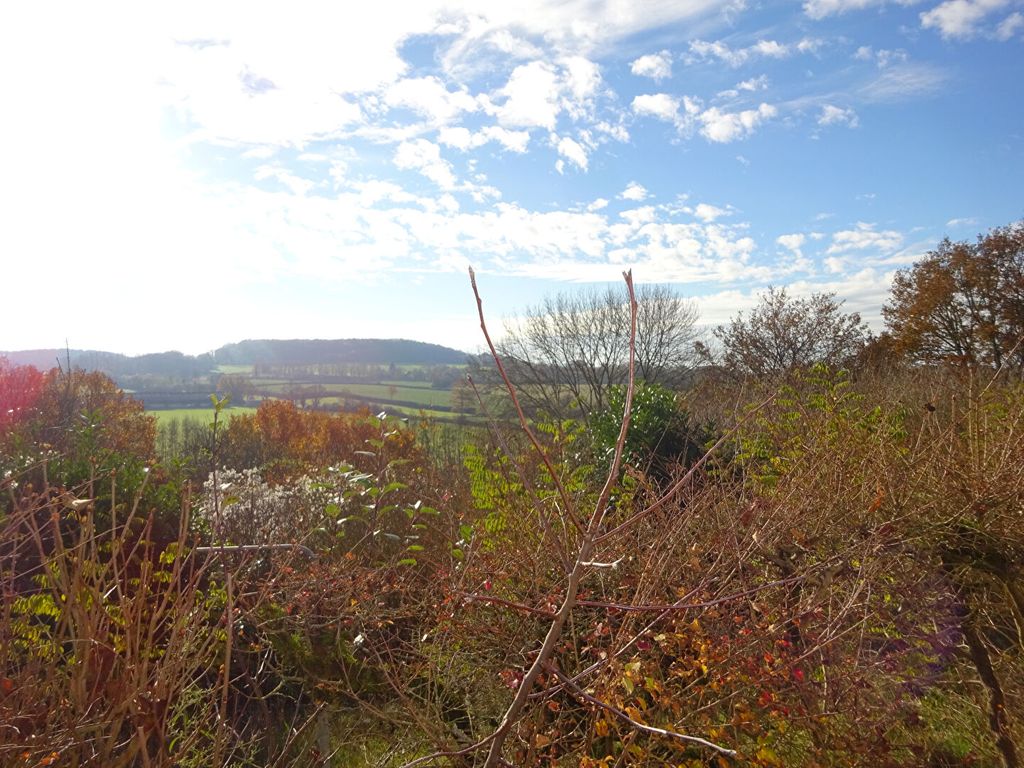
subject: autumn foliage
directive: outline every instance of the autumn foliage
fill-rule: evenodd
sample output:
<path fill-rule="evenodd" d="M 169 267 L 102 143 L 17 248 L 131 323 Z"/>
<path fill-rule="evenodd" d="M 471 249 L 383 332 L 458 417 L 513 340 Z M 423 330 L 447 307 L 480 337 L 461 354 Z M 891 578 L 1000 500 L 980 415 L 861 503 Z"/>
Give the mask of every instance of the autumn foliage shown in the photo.
<path fill-rule="evenodd" d="M 4 359 L 0 359 L 0 437 L 14 425 L 29 416 L 42 390 L 44 377 L 38 370 L 30 366 L 12 366 Z"/>

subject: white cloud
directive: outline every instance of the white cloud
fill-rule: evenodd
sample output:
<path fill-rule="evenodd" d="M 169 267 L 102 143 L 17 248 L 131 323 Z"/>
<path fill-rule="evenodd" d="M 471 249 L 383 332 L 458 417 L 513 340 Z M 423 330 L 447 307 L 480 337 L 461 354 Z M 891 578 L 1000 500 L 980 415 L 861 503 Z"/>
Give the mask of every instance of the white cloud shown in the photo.
<path fill-rule="evenodd" d="M 736 85 L 736 89 L 740 91 L 749 91 L 753 92 L 768 89 L 769 81 L 767 75 L 760 75 L 760 76 L 743 81 Z"/>
<path fill-rule="evenodd" d="M 630 66 L 631 71 L 634 75 L 652 78 L 656 81 L 671 77 L 672 57 L 669 51 L 663 50 L 659 53 L 642 56 L 632 62 Z"/>
<path fill-rule="evenodd" d="M 760 40 L 745 48 L 732 48 L 722 41 L 709 42 L 699 39 L 691 42 L 686 60 L 690 63 L 716 58 L 729 66 L 736 68 L 756 58 L 768 58 L 781 59 L 790 56 L 795 50 L 801 53 L 812 52 L 818 46 L 816 42 L 805 39 L 800 41 L 794 46 L 780 43 L 774 40 Z"/>
<path fill-rule="evenodd" d="M 695 126 L 699 125 L 701 135 L 710 141 L 718 143 L 726 143 L 749 136 L 763 122 L 777 115 L 777 108 L 764 102 L 755 109 L 729 111 L 714 107 L 702 111 L 702 104 L 692 97 L 677 98 L 664 93 L 636 95 L 631 106 L 634 113 L 641 116 L 649 116 L 667 122 L 673 122 L 681 133 L 688 136 Z M 721 92 L 719 96 L 728 95 L 737 96 L 739 91 Z M 752 87 L 760 78 L 740 85 L 748 84 Z"/>
<path fill-rule="evenodd" d="M 747 49 L 752 55 L 758 55 L 770 58 L 783 58 L 789 54 L 789 48 L 773 40 L 762 40 Z"/>
<path fill-rule="evenodd" d="M 415 170 L 438 185 L 443 190 L 453 190 L 456 182 L 451 164 L 441 157 L 439 145 L 424 139 L 417 139 L 412 141 L 402 142 L 396 149 L 393 160 L 396 167 L 403 170 Z"/>
<path fill-rule="evenodd" d="M 805 38 L 800 39 L 796 45 L 796 50 L 802 54 L 815 54 L 825 43 L 825 41 L 815 38 Z"/>
<path fill-rule="evenodd" d="M 862 10 L 872 7 L 884 5 L 887 0 L 806 0 L 803 5 L 803 10 L 810 18 L 819 20 L 828 16 L 844 14 L 848 12 Z M 908 1 L 901 4 L 909 4 Z"/>
<path fill-rule="evenodd" d="M 960 217 L 954 218 L 946 222 L 946 227 L 952 228 L 956 228 L 972 226 L 976 226 L 978 222 L 977 217 Z"/>
<path fill-rule="evenodd" d="M 943 38 L 970 38 L 976 34 L 978 25 L 989 14 L 1006 6 L 1010 0 L 947 0 L 932 9 L 920 14 L 922 27 L 938 30 Z"/>
<path fill-rule="evenodd" d="M 884 69 L 894 63 L 906 63 L 909 57 L 906 51 L 902 49 L 880 49 L 876 51 L 870 46 L 860 46 L 853 55 L 855 59 L 863 61 L 875 62 L 880 69 Z"/>
<path fill-rule="evenodd" d="M 561 107 L 559 100 L 561 89 L 558 75 L 554 68 L 545 62 L 536 61 L 516 67 L 511 74 L 507 83 L 498 93 L 505 98 L 505 102 L 493 110 L 500 123 L 506 126 L 530 128 L 541 127 L 550 130 L 554 130 Z"/>
<path fill-rule="evenodd" d="M 629 132 L 622 123 L 613 124 L 607 121 L 601 120 L 591 126 L 599 134 L 620 142 L 628 142 L 630 138 Z"/>
<path fill-rule="evenodd" d="M 756 109 L 746 110 L 738 112 L 725 112 L 713 107 L 701 113 L 698 118 L 701 124 L 700 133 L 709 140 L 718 143 L 727 143 L 747 137 L 763 122 L 776 116 L 778 111 L 774 106 L 763 103 Z"/>
<path fill-rule="evenodd" d="M 827 250 L 827 254 L 831 255 L 847 253 L 851 251 L 860 251 L 871 250 L 881 253 L 890 253 L 900 247 L 904 240 L 900 233 L 892 230 L 876 231 L 873 224 L 858 222 L 854 229 L 835 232 L 832 237 L 832 243 Z"/>
<path fill-rule="evenodd" d="M 564 111 L 575 121 L 590 115 L 602 82 L 599 67 L 593 62 L 581 56 L 572 56 L 561 59 L 556 66 L 543 61 L 535 61 L 515 67 L 506 84 L 496 92 L 496 98 L 505 100 L 496 106 L 493 99 L 483 99 L 485 109 L 496 116 L 501 125 L 513 127 L 555 129 L 559 115 Z"/>
<path fill-rule="evenodd" d="M 642 94 L 634 97 L 631 106 L 634 113 L 641 116 L 650 116 L 668 122 L 673 122 L 677 119 L 680 101 L 676 98 L 664 93 L 656 94 Z"/>
<path fill-rule="evenodd" d="M 720 208 L 706 203 L 699 203 L 694 210 L 694 215 L 698 218 L 707 223 L 713 222 L 717 219 L 723 216 L 729 215 L 731 211 L 727 209 Z"/>
<path fill-rule="evenodd" d="M 427 118 L 432 124 L 447 125 L 464 113 L 476 111 L 479 107 L 478 101 L 465 90 L 449 91 L 441 80 L 433 76 L 429 77 L 403 79 L 393 84 L 385 91 L 383 101 L 390 107 L 405 107 Z"/>
<path fill-rule="evenodd" d="M 254 173 L 254 178 L 258 180 L 275 179 L 297 196 L 303 196 L 309 193 L 317 184 L 313 181 L 303 178 L 283 167 L 272 165 L 265 165 L 257 168 Z"/>
<path fill-rule="evenodd" d="M 495 142 L 499 144 L 506 150 L 518 153 L 526 152 L 530 139 L 529 131 L 523 130 L 511 130 L 498 126 L 487 126 L 474 133 L 462 126 L 442 128 L 438 133 L 438 139 L 439 143 L 464 151 L 481 147 L 491 142 Z"/>
<path fill-rule="evenodd" d="M 806 240 L 805 235 L 798 233 L 792 234 L 785 234 L 776 238 L 776 243 L 785 248 L 799 258 L 802 257 L 802 247 Z"/>
<path fill-rule="evenodd" d="M 583 171 L 588 170 L 588 157 L 587 152 L 584 146 L 569 137 L 562 136 L 558 141 L 556 145 L 556 149 L 559 155 L 571 162 L 578 168 Z"/>
<path fill-rule="evenodd" d="M 1009 15 L 998 25 L 995 35 L 997 39 L 1004 42 L 1011 39 L 1024 29 L 1024 14 L 1015 11 Z"/>
<path fill-rule="evenodd" d="M 922 64 L 903 64 L 889 67 L 881 71 L 876 78 L 860 88 L 860 95 L 868 101 L 879 102 L 892 102 L 925 97 L 935 93 L 946 83 L 948 76 L 945 70 L 932 65 Z"/>
<path fill-rule="evenodd" d="M 621 199 L 633 201 L 641 201 L 649 197 L 648 191 L 642 185 L 632 180 L 618 196 Z"/>
<path fill-rule="evenodd" d="M 856 128 L 859 124 L 859 120 L 855 111 L 851 108 L 843 108 L 828 104 L 823 105 L 817 121 L 818 125 L 823 126 L 845 125 L 851 128 Z"/>
<path fill-rule="evenodd" d="M 600 89 L 602 82 L 599 66 L 585 57 L 579 56 L 572 56 L 561 59 L 563 89 L 562 104 L 567 113 L 574 119 L 580 119 L 589 116 L 593 109 L 593 102 Z"/>

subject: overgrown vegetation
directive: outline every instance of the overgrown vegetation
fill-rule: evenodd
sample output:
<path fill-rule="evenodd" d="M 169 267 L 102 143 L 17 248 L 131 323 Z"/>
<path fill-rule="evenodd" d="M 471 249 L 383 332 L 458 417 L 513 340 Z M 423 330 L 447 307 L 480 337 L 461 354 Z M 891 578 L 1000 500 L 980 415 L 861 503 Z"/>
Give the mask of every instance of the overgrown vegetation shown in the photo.
<path fill-rule="evenodd" d="M 771 376 L 703 375 L 683 392 L 636 376 L 636 316 L 627 302 L 624 368 L 580 418 L 544 418 L 544 409 L 521 411 L 514 375 L 503 398 L 483 382 L 467 381 L 463 393 L 492 428 L 453 433 L 454 425 L 409 426 L 373 413 L 326 413 L 275 400 L 226 421 L 224 399 L 215 399 L 215 418 L 158 455 L 154 419 L 101 374 L 0 366 L 0 583 L 0 764 L 15 766 L 571 765 L 576 766 L 1018 766 L 1024 729 L 1024 387 L 1016 373 L 1011 331 L 999 324 L 1000 353 L 923 362 L 908 336 L 863 354 L 798 358 Z"/>

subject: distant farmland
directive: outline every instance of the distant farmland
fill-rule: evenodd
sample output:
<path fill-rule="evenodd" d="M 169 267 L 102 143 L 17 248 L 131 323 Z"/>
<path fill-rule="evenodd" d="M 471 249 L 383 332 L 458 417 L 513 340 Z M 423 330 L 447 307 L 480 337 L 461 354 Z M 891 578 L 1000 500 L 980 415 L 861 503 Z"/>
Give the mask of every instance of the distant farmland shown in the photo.
<path fill-rule="evenodd" d="M 205 408 L 169 409 L 157 410 L 147 410 L 147 412 L 157 418 L 158 425 L 166 423 L 174 419 L 213 422 L 214 410 L 212 406 Z M 256 412 L 254 407 L 230 407 L 222 411 L 222 417 L 229 419 L 237 415 Z"/>

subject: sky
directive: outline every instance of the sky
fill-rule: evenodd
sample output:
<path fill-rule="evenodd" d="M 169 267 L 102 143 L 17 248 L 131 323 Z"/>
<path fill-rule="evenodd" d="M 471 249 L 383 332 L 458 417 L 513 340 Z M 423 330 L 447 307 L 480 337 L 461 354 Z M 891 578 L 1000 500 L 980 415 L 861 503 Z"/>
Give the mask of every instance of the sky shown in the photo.
<path fill-rule="evenodd" d="M 785 286 L 794 296 L 832 290 L 877 329 L 892 276 L 948 237 L 961 241 L 1024 217 L 1024 0 L 736 0 L 382 1 L 371 3 L 3 3 L 0 9 L 0 349 L 70 347 L 137 353 L 176 349 L 194 355 L 243 338 L 410 338 L 476 351 L 482 344 L 466 270 L 475 267 L 492 328 L 551 294 L 619 281 L 625 268 L 641 283 L 667 283 L 697 303 L 708 328 L 752 306 L 767 285 Z"/>

